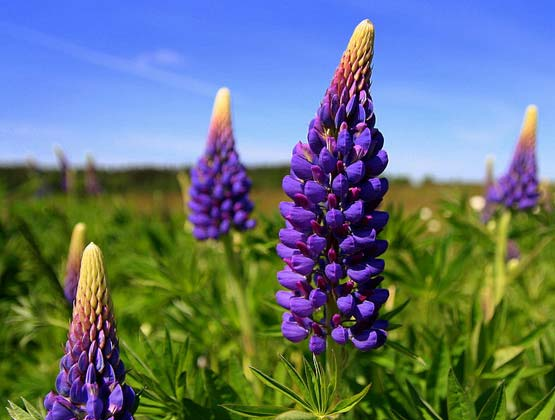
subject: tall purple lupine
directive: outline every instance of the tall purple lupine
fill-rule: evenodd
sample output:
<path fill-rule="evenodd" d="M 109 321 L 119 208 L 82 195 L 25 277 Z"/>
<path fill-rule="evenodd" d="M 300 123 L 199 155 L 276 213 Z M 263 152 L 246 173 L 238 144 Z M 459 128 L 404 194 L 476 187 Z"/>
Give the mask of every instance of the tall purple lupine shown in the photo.
<path fill-rule="evenodd" d="M 44 404 L 47 411 L 46 420 L 132 420 L 135 407 L 135 394 L 132 388 L 125 383 L 125 367 L 119 356 L 119 348 L 114 317 L 105 277 L 102 253 L 96 245 L 91 243 L 84 250 L 82 260 L 78 287 L 73 309 L 73 316 L 65 348 L 65 353 L 60 363 L 60 371 L 56 380 L 56 391 L 52 391 L 45 397 Z"/>
<path fill-rule="evenodd" d="M 292 342 L 299 342 L 309 337 L 309 348 L 315 355 L 325 351 L 327 336 L 342 345 L 350 341 L 360 350 L 367 351 L 383 345 L 386 339 L 387 322 L 378 319 L 378 311 L 389 295 L 388 290 L 379 287 L 385 262 L 377 257 L 385 252 L 388 244 L 377 236 L 389 220 L 386 212 L 376 210 L 388 188 L 388 180 L 379 177 L 388 163 L 387 153 L 383 149 L 383 136 L 375 127 L 375 117 L 370 90 L 371 65 L 373 56 L 374 27 L 370 20 L 364 20 L 356 28 L 314 119 L 310 123 L 307 138 L 308 144 L 298 142 L 293 151 L 290 174 L 283 179 L 283 190 L 294 202 L 282 202 L 279 208 L 287 226 L 280 231 L 277 252 L 287 265 L 277 275 L 279 283 L 289 290 L 276 293 L 277 302 L 289 311 L 284 313 L 281 329 L 284 336 Z"/>
<path fill-rule="evenodd" d="M 85 188 L 88 195 L 99 195 L 101 192 L 101 188 L 100 183 L 98 179 L 94 162 L 92 156 L 88 155 L 87 158 L 87 162 L 85 172 Z"/>
<path fill-rule="evenodd" d="M 221 88 L 217 93 L 214 104 L 205 152 L 191 171 L 191 180 L 189 208 L 190 212 L 189 219 L 194 226 L 193 234 L 198 240 L 217 239 L 221 236 L 227 234 L 232 227 L 241 231 L 253 228 L 256 222 L 249 217 L 254 207 L 248 196 L 251 186 L 251 182 L 244 167 L 241 163 L 235 147 L 231 118 L 231 102 L 230 93 L 227 88 Z"/>
<path fill-rule="evenodd" d="M 488 194 L 488 200 L 503 205 L 508 208 L 523 210 L 531 209 L 537 205 L 539 200 L 539 186 L 535 153 L 536 143 L 537 119 L 537 107 L 533 105 L 529 105 L 526 110 L 520 137 L 507 173 L 500 178 L 497 183 L 490 188 Z"/>
<path fill-rule="evenodd" d="M 72 192 L 74 184 L 73 173 L 71 170 L 69 162 L 62 149 L 56 147 L 55 152 L 58 160 L 60 171 L 60 187 L 63 193 L 67 193 Z"/>

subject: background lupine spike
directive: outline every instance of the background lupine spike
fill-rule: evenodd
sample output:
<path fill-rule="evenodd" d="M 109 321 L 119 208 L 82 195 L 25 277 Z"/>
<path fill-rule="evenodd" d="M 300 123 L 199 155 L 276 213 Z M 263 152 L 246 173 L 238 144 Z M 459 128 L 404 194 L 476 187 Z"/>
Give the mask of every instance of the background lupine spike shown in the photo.
<path fill-rule="evenodd" d="M 74 227 L 72 232 L 67 262 L 66 274 L 64 284 L 64 293 L 67 299 L 71 304 L 74 300 L 76 295 L 79 279 L 82 255 L 85 244 L 86 225 L 83 223 L 77 223 Z"/>
<path fill-rule="evenodd" d="M 492 155 L 486 157 L 486 170 L 484 188 L 484 197 L 483 195 L 484 203 L 483 208 L 481 212 L 481 219 L 483 223 L 487 223 L 491 218 L 495 210 L 496 203 L 492 201 L 489 192 L 493 188 L 495 184 L 494 169 L 494 163 L 495 159 Z"/>
<path fill-rule="evenodd" d="M 198 240 L 217 239 L 221 236 L 227 234 L 231 228 L 243 231 L 254 227 L 255 221 L 249 217 L 254 207 L 249 198 L 251 183 L 244 167 L 241 163 L 235 147 L 235 141 L 233 135 L 231 117 L 231 97 L 228 88 L 221 88 L 218 92 L 215 99 L 205 152 L 191 171 L 191 186 L 189 192 L 190 222 L 194 225 L 193 234 Z"/>
<path fill-rule="evenodd" d="M 330 335 L 335 343 L 343 345 L 350 341 L 360 350 L 367 351 L 383 345 L 387 336 L 387 322 L 379 319 L 379 309 L 387 300 L 389 291 L 379 288 L 385 261 L 378 258 L 387 249 L 387 242 L 376 237 L 387 223 L 388 213 L 376 210 L 388 188 L 387 179 L 379 177 L 388 163 L 387 153 L 382 149 L 384 136 L 376 129 L 373 102 L 369 91 L 373 52 L 374 28 L 370 20 L 364 20 L 356 27 L 314 119 L 310 122 L 307 138 L 308 144 L 300 143 L 295 146 L 291 162 L 291 173 L 283 179 L 283 190 L 294 202 L 282 202 L 279 208 L 287 226 L 281 230 L 277 252 L 286 265 L 277 275 L 279 283 L 289 290 L 276 292 L 276 302 L 289 311 L 283 313 L 282 334 L 291 341 L 298 342 L 310 337 L 309 348 L 315 355 L 325 351 Z"/>
<path fill-rule="evenodd" d="M 108 419 L 121 420 L 133 419 L 132 415 L 136 407 L 134 390 L 125 383 L 125 368 L 119 357 L 119 347 L 116 331 L 116 327 L 107 286 L 102 254 L 100 248 L 91 242 L 84 250 L 81 263 L 80 277 L 73 309 L 73 315 L 63 357 L 60 363 L 60 372 L 56 380 L 56 391 L 51 391 L 45 398 L 44 403 L 47 413 L 46 420 L 68 420 L 73 419 L 104 420 Z"/>
<path fill-rule="evenodd" d="M 63 193 L 69 193 L 73 191 L 74 185 L 74 175 L 72 171 L 68 160 L 62 149 L 56 146 L 55 151 L 58 160 L 60 171 L 60 187 Z"/>
<path fill-rule="evenodd" d="M 87 156 L 87 160 L 85 174 L 85 189 L 88 195 L 99 195 L 101 192 L 101 186 L 97 174 L 95 164 L 93 157 L 89 154 Z"/>
<path fill-rule="evenodd" d="M 508 208 L 512 208 L 520 210 L 526 210 L 534 207 L 538 204 L 539 196 L 539 185 L 537 173 L 536 154 L 535 156 L 538 111 L 536 105 L 529 105 L 526 110 L 520 136 L 510 165 L 508 170 L 488 192 L 488 199 L 492 201 L 503 205 Z"/>

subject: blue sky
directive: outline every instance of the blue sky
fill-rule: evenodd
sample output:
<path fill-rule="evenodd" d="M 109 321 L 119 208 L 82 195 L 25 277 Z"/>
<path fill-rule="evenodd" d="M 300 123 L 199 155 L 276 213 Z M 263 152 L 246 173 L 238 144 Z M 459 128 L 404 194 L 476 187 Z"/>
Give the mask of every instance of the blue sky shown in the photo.
<path fill-rule="evenodd" d="M 330 1 L 178 1 L 157 2 L 63 1 L 53 3 L 0 1 L 0 162 L 24 161 L 30 155 L 43 164 L 54 164 L 53 145 L 60 145 L 74 164 L 82 164 L 89 151 L 101 166 L 146 164 L 177 165 L 193 163 L 203 148 L 214 95 L 219 86 L 229 86 L 234 100 L 234 127 L 240 153 L 246 164 L 287 163 L 293 144 L 306 137 L 307 125 L 316 110 L 351 33 L 360 19 L 371 18 L 376 28 L 373 87 L 377 124 L 384 134 L 390 158 L 389 173 L 421 177 L 427 173 L 442 179 L 481 180 L 488 153 L 496 157 L 496 174 L 507 168 L 527 104 L 539 105 L 538 153 L 541 176 L 555 178 L 555 33 L 553 22 L 555 3 L 545 0 L 532 2 L 512 1 Z"/>

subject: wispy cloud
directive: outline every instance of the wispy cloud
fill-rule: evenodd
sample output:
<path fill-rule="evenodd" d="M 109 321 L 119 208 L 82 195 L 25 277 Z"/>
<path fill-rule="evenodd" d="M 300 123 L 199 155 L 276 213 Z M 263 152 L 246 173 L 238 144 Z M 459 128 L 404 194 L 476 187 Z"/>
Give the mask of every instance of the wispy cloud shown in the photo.
<path fill-rule="evenodd" d="M 81 46 L 68 40 L 29 28 L 5 22 L 0 22 L 0 31 L 17 39 L 39 46 L 68 55 L 76 59 L 95 65 L 176 88 L 185 90 L 192 93 L 208 97 L 212 97 L 217 88 L 215 85 L 175 71 L 157 67 L 161 65 L 175 65 L 183 62 L 184 58 L 179 54 L 171 50 L 164 49 L 133 58 L 126 58 Z"/>

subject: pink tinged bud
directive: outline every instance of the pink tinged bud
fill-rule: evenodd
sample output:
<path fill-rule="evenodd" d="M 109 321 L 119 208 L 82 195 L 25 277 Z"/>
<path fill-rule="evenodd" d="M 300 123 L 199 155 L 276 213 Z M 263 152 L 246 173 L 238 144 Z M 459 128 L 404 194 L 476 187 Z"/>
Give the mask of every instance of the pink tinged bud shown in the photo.
<path fill-rule="evenodd" d="M 336 169 L 338 173 L 343 173 L 345 169 L 345 166 L 342 160 L 338 160 L 336 164 Z"/>
<path fill-rule="evenodd" d="M 321 184 L 327 184 L 326 174 L 325 174 L 320 166 L 314 165 L 311 168 L 314 181 Z"/>

